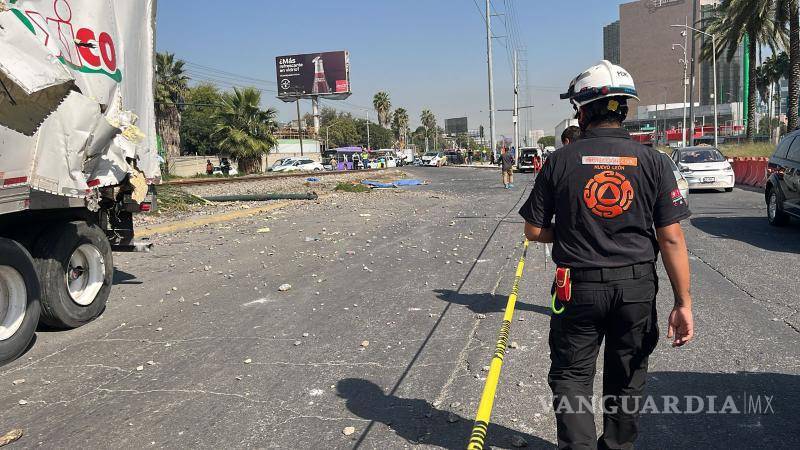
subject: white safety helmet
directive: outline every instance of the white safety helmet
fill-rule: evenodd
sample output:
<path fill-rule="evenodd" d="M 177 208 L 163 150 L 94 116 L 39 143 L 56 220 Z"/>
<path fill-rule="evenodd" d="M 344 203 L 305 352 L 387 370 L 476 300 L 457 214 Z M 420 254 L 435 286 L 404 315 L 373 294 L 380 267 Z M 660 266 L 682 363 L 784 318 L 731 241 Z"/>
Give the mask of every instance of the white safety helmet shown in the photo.
<path fill-rule="evenodd" d="M 567 93 L 561 94 L 561 99 L 569 99 L 576 109 L 600 99 L 611 97 L 627 97 L 639 100 L 632 76 L 625 69 L 606 60 L 602 60 L 597 64 L 589 68 L 572 80 Z"/>

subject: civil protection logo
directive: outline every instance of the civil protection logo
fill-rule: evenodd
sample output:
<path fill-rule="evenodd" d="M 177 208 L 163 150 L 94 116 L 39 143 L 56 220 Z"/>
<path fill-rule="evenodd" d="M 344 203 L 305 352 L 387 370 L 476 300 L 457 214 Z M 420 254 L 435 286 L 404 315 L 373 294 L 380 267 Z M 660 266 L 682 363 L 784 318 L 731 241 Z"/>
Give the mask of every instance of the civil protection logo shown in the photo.
<path fill-rule="evenodd" d="M 597 216 L 605 218 L 614 218 L 619 216 L 628 210 L 633 202 L 634 194 L 632 186 L 629 180 L 621 173 L 609 170 L 597 174 L 588 181 L 585 188 L 583 197 L 585 205 Z"/>

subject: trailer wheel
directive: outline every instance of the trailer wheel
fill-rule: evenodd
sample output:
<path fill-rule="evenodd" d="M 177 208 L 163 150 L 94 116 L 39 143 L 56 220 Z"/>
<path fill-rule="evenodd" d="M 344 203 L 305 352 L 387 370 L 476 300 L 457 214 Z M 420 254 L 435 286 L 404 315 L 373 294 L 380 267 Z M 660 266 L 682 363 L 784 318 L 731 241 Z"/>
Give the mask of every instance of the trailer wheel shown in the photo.
<path fill-rule="evenodd" d="M 0 238 L 0 366 L 12 361 L 25 351 L 33 339 L 40 314 L 40 286 L 31 255 L 18 243 L 8 239 Z"/>
<path fill-rule="evenodd" d="M 101 314 L 105 308 L 112 284 L 113 266 L 111 249 L 107 238 L 99 227 L 83 222 L 69 222 L 45 231 L 34 246 L 33 254 L 42 287 L 42 321 L 48 325 L 58 328 L 76 328 L 89 322 Z"/>

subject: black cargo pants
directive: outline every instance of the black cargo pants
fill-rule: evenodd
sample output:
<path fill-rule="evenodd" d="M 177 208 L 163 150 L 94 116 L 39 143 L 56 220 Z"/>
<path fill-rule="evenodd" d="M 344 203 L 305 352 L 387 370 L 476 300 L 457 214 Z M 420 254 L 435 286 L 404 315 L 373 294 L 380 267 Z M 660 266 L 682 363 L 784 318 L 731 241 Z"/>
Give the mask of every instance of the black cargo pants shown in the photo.
<path fill-rule="evenodd" d="M 548 381 L 554 395 L 553 404 L 556 415 L 558 444 L 558 449 L 632 449 L 638 434 L 638 419 L 646 380 L 648 360 L 658 341 L 658 333 L 655 304 L 659 281 L 654 270 L 637 278 L 597 282 L 573 281 L 572 302 L 566 305 L 562 314 L 551 316 L 549 340 L 551 363 Z M 603 397 L 595 400 L 594 406 L 598 412 L 603 411 L 603 433 L 597 441 L 592 404 L 593 386 L 598 352 L 605 337 Z"/>

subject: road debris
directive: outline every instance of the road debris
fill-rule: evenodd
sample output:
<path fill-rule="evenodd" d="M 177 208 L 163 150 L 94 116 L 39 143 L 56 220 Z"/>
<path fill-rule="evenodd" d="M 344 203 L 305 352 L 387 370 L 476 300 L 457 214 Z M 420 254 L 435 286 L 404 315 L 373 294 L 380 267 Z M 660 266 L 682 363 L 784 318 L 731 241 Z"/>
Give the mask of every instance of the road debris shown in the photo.
<path fill-rule="evenodd" d="M 360 345 L 361 347 L 365 348 L 369 346 L 370 342 L 368 340 L 364 340 Z"/>
<path fill-rule="evenodd" d="M 250 358 L 248 358 L 243 361 L 244 364 L 250 364 L 252 363 L 252 359 Z"/>
<path fill-rule="evenodd" d="M 14 442 L 18 440 L 23 436 L 24 432 L 22 429 L 13 429 L 0 437 L 0 447 L 7 445 Z"/>
<path fill-rule="evenodd" d="M 17 379 L 12 381 L 12 385 L 16 386 L 17 385 L 25 383 L 27 381 L 24 379 Z"/>
<path fill-rule="evenodd" d="M 23 399 L 22 399 L 18 401 L 18 405 L 19 405 L 23 406 L 28 404 L 28 401 Z"/>
<path fill-rule="evenodd" d="M 290 284 L 286 283 L 279 286 L 278 290 L 282 292 L 288 291 L 293 288 L 292 287 Z"/>
<path fill-rule="evenodd" d="M 355 428 L 351 426 L 350 426 L 343 428 L 342 432 L 345 436 L 349 436 L 355 433 Z"/>
<path fill-rule="evenodd" d="M 267 233 L 271 231 L 272 230 L 268 227 L 264 227 L 257 230 L 257 233 Z"/>

